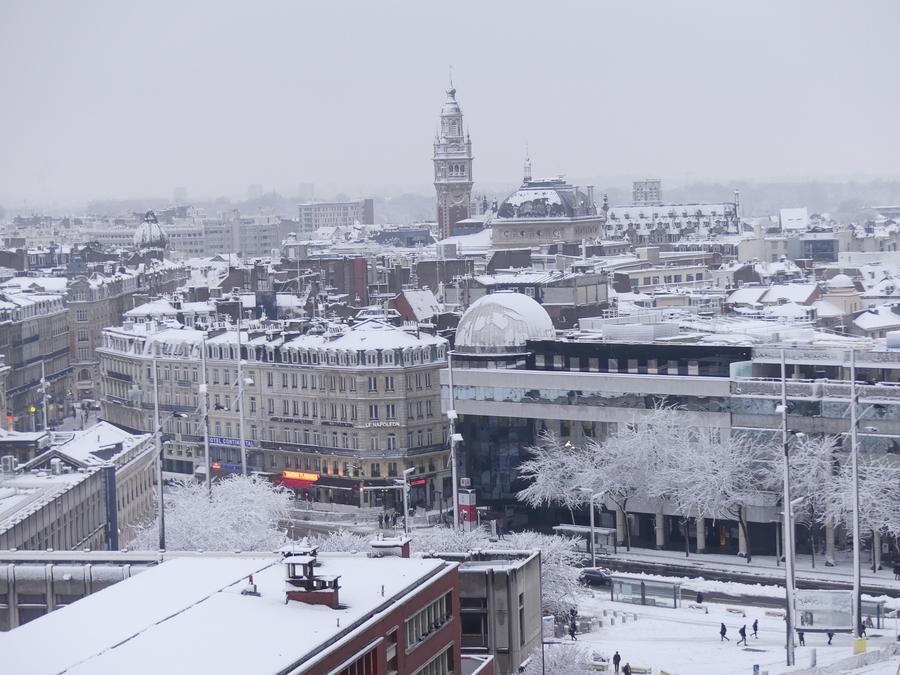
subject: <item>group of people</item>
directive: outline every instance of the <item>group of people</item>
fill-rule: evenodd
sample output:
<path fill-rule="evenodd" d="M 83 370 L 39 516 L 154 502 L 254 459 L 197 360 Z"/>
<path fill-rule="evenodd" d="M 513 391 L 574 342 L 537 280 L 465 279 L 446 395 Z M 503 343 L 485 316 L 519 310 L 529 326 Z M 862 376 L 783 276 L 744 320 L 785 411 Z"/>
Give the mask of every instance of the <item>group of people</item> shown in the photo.
<path fill-rule="evenodd" d="M 386 511 L 378 516 L 379 529 L 392 528 L 396 527 L 398 521 L 399 515 L 396 511 Z"/>
<path fill-rule="evenodd" d="M 569 633 L 570 637 L 573 641 L 577 641 L 577 609 L 571 608 L 569 615 Z M 621 656 L 617 650 L 612 658 L 612 663 L 614 667 L 614 673 L 620 673 Z M 622 675 L 632 675 L 632 670 L 630 665 L 627 661 L 621 670 Z"/>
<path fill-rule="evenodd" d="M 747 645 L 747 627 L 745 623 L 738 631 L 741 638 L 736 645 Z M 720 624 L 720 641 L 731 641 L 727 636 L 727 628 L 724 622 Z M 758 639 L 758 620 L 754 620 L 752 626 L 752 634 L 754 638 Z"/>

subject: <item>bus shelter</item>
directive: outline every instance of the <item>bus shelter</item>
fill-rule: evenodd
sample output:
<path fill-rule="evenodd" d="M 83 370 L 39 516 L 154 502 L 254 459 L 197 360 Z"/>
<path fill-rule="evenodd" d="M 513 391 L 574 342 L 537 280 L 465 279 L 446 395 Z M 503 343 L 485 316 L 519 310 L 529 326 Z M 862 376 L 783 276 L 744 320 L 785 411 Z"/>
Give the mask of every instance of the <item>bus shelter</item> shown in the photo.
<path fill-rule="evenodd" d="M 610 586 L 612 601 L 649 606 L 676 608 L 681 607 L 681 582 L 671 581 L 649 580 L 639 576 L 618 574 L 612 575 Z"/>

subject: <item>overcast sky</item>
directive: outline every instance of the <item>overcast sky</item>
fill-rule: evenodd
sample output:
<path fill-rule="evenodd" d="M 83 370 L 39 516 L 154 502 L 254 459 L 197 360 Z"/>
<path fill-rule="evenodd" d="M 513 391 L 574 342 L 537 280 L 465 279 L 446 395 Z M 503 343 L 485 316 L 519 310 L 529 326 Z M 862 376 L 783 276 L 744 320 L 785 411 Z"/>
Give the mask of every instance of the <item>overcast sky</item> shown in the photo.
<path fill-rule="evenodd" d="M 452 63 L 454 80 L 474 145 L 476 183 L 498 185 L 518 182 L 526 142 L 530 147 L 535 173 L 615 180 L 634 175 L 660 176 L 666 180 L 900 175 L 900 52 L 897 41 L 900 1 L 595 2 L 327 1 L 244 2 L 4 0 L 0 6 L 0 200 L 8 206 L 86 198 L 171 195 L 173 186 L 187 186 L 190 196 L 245 195 L 250 182 L 291 194 L 300 182 L 314 182 L 320 193 L 427 190 L 431 180 L 432 140 Z"/>

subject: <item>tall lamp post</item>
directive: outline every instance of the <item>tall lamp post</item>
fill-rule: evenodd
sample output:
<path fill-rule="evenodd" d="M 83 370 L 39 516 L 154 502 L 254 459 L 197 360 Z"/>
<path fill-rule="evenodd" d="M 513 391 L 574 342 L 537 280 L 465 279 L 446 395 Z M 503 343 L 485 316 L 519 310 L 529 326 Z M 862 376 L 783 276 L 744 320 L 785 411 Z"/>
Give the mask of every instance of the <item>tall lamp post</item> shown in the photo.
<path fill-rule="evenodd" d="M 591 493 L 589 502 L 590 510 L 590 540 L 591 562 L 592 567 L 596 567 L 596 558 L 595 549 L 596 545 L 595 536 L 595 503 L 594 505 L 595 500 L 604 494 L 601 492 L 595 492 L 589 488 L 578 488 L 579 491 Z"/>
<path fill-rule="evenodd" d="M 856 639 L 861 638 L 861 567 L 860 554 L 861 548 L 859 502 L 858 447 L 858 395 L 856 383 L 856 371 L 855 350 L 851 348 L 850 353 L 850 395 L 851 453 L 852 489 L 853 573 L 853 609 L 852 614 L 854 622 L 853 633 Z"/>
<path fill-rule="evenodd" d="M 457 471 L 456 448 L 457 444 L 463 439 L 462 434 L 456 433 L 455 426 L 458 415 L 455 409 L 455 396 L 453 380 L 453 375 L 452 352 L 448 350 L 448 373 L 449 395 L 449 407 L 447 411 L 447 415 L 449 422 L 451 475 L 452 487 L 453 516 L 452 521 L 454 530 L 459 529 L 459 501 Z"/>
<path fill-rule="evenodd" d="M 416 467 L 411 467 L 403 470 L 403 482 L 402 480 L 404 515 L 404 532 L 407 536 L 409 533 L 409 524 L 408 520 L 409 516 L 408 500 L 409 482 L 409 475 L 416 471 Z"/>
<path fill-rule="evenodd" d="M 793 638 L 793 619 L 794 571 L 793 567 L 794 559 L 792 506 L 790 495 L 790 477 L 789 448 L 787 424 L 788 411 L 787 406 L 786 369 L 785 350 L 781 349 L 781 402 L 777 409 L 781 415 L 781 423 L 783 458 L 783 502 L 784 534 L 786 613 L 786 666 L 792 666 L 795 662 L 795 656 Z"/>
<path fill-rule="evenodd" d="M 161 423 L 159 413 L 158 377 L 157 360 L 154 355 L 152 363 L 154 401 L 154 440 L 156 448 L 157 462 L 157 482 L 159 491 L 158 500 L 158 530 L 159 536 L 158 543 L 160 551 L 164 551 L 166 546 L 165 541 L 165 521 L 163 487 L 163 448 L 161 440 L 162 429 L 165 423 L 174 418 L 187 418 L 187 414 L 180 412 L 174 412 L 169 415 Z"/>

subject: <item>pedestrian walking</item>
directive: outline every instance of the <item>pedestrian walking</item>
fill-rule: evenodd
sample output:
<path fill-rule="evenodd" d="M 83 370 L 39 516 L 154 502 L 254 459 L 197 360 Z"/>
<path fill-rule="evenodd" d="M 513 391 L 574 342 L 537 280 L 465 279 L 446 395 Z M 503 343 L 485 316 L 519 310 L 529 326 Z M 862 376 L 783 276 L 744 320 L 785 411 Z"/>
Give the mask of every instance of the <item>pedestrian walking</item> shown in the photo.
<path fill-rule="evenodd" d="M 623 675 L 632 675 L 632 670 L 630 664 L 626 662 L 626 663 L 623 669 Z"/>
<path fill-rule="evenodd" d="M 704 599 L 704 597 L 702 591 L 698 591 L 696 597 L 696 603 L 698 604 L 702 604 Z"/>
<path fill-rule="evenodd" d="M 737 644 L 738 645 L 742 644 L 747 645 L 747 638 L 746 625 L 743 625 L 739 630 L 739 634 L 741 638 Z"/>
<path fill-rule="evenodd" d="M 827 635 L 828 639 L 827 644 L 830 645 L 832 644 L 832 640 L 834 636 L 834 633 L 832 632 L 828 632 Z"/>
<path fill-rule="evenodd" d="M 573 641 L 577 641 L 576 633 L 577 631 L 577 624 L 574 619 L 570 622 L 569 629 L 569 635 Z"/>
<path fill-rule="evenodd" d="M 752 629 L 754 638 L 758 639 L 758 621 L 759 620 L 755 619 L 752 625 Z"/>
<path fill-rule="evenodd" d="M 727 628 L 725 624 L 721 622 L 720 629 L 720 641 L 730 641 L 730 640 L 727 636 Z"/>
<path fill-rule="evenodd" d="M 893 567 L 893 572 L 895 580 L 896 580 L 900 581 L 900 562 L 896 562 Z"/>
<path fill-rule="evenodd" d="M 383 529 L 384 523 L 384 514 L 379 514 L 378 519 L 379 525 L 379 529 Z"/>
<path fill-rule="evenodd" d="M 613 656 L 612 660 L 614 668 L 614 673 L 619 673 L 620 667 L 621 657 L 617 650 Z"/>
<path fill-rule="evenodd" d="M 800 646 L 805 646 L 805 639 L 804 632 L 802 631 L 798 631 L 798 635 L 799 643 Z"/>

